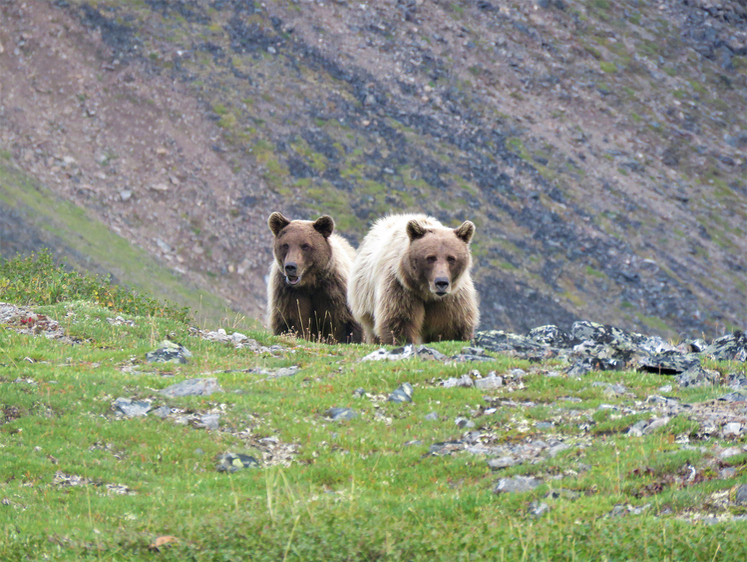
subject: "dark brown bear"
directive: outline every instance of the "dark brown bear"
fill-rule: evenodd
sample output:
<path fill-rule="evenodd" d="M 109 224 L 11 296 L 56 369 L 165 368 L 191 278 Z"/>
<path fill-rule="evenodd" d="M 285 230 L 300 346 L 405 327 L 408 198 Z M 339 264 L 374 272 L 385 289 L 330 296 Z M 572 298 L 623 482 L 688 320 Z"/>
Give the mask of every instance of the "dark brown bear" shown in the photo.
<path fill-rule="evenodd" d="M 310 340 L 329 342 L 360 342 L 362 338 L 361 328 L 353 319 L 346 300 L 347 282 L 355 251 L 345 239 L 333 233 L 334 223 L 332 218 L 325 215 L 315 221 L 289 220 L 278 212 L 270 214 L 268 225 L 274 236 L 274 260 L 271 266 L 268 287 L 268 325 L 274 334 L 290 333 Z"/>
<path fill-rule="evenodd" d="M 362 325 L 366 343 L 424 343 L 443 340 L 470 340 L 479 321 L 478 298 L 470 275 L 471 257 L 469 245 L 475 230 L 474 224 L 468 220 L 456 229 L 446 228 L 434 218 L 423 215 L 393 215 L 378 220 L 364 239 L 355 258 L 348 288 L 348 301 L 356 321 Z"/>

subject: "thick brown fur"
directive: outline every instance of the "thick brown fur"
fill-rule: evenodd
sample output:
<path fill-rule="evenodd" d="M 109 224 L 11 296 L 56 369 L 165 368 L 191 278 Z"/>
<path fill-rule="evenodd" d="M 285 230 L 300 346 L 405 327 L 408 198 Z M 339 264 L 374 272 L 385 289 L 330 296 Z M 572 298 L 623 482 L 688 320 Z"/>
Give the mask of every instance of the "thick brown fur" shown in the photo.
<path fill-rule="evenodd" d="M 357 252 L 348 286 L 348 302 L 356 320 L 362 326 L 366 343 L 424 343 L 443 340 L 471 340 L 479 321 L 478 298 L 470 274 L 472 261 L 469 245 L 475 230 L 474 223 L 466 221 L 456 229 L 447 228 L 434 218 L 423 215 L 391 215 L 378 220 L 367 234 Z"/>
<path fill-rule="evenodd" d="M 289 220 L 276 211 L 269 216 L 268 225 L 274 236 L 274 259 L 270 269 L 268 288 L 267 322 L 274 335 L 290 333 L 310 340 L 341 343 L 360 342 L 362 338 L 361 327 L 354 321 L 346 300 L 348 278 L 356 252 L 345 239 L 334 233 L 334 222 L 331 217 L 325 215 L 315 221 Z"/>

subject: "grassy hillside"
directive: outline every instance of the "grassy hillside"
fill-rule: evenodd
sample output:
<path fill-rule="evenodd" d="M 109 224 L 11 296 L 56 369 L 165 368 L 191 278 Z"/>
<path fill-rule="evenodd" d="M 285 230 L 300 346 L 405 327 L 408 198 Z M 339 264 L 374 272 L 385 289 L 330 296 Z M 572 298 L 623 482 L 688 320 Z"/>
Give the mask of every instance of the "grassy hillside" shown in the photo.
<path fill-rule="evenodd" d="M 713 400 L 729 391 L 722 387 L 673 389 L 671 377 L 635 372 L 594 372 L 581 378 L 568 377 L 559 362 L 531 363 L 500 354 L 478 364 L 422 360 L 360 361 L 374 346 L 330 346 L 274 337 L 259 331 L 238 335 L 194 329 L 172 314 L 123 314 L 80 298 L 26 309 L 0 303 L 0 560 L 345 560 L 590 560 L 711 561 L 744 559 L 747 503 L 745 416 Z M 192 352 L 186 363 L 151 363 L 145 358 L 168 338 Z M 178 397 L 163 390 L 190 379 L 212 379 L 221 388 L 210 394 Z M 443 384 L 453 377 L 486 378 L 493 371 L 503 383 L 489 390 Z M 669 420 L 650 395 L 692 405 Z M 396 403 L 386 398 L 404 382 L 413 385 L 412 402 Z M 446 342 L 432 346 L 449 355 L 458 354 L 464 342 Z M 330 408 L 351 408 L 357 416 L 333 422 Z M 710 364 L 711 369 L 745 374 L 745 364 Z M 534 483 L 529 491 L 508 491 L 517 482 Z M 740 426 L 736 433 L 724 431 L 723 418 Z M 650 430 L 630 431 L 654 421 Z M 122 414 L 131 405 L 142 413 Z"/>
<path fill-rule="evenodd" d="M 68 265 L 80 271 L 89 271 L 102 275 L 110 275 L 114 281 L 144 294 L 156 295 L 161 299 L 173 301 L 191 309 L 196 322 L 219 323 L 223 318 L 236 316 L 216 294 L 196 287 L 190 281 L 107 227 L 80 207 L 58 197 L 26 175 L 0 159 L 0 204 L 15 213 L 19 220 L 15 231 L 4 231 L 2 245 L 11 248 L 17 247 L 17 251 L 42 251 L 46 248 L 56 248 L 57 258 L 63 258 Z M 14 257 L 14 253 L 6 252 L 8 260 Z M 0 291 L 0 301 L 4 297 Z M 38 247 L 33 246 L 34 239 Z"/>

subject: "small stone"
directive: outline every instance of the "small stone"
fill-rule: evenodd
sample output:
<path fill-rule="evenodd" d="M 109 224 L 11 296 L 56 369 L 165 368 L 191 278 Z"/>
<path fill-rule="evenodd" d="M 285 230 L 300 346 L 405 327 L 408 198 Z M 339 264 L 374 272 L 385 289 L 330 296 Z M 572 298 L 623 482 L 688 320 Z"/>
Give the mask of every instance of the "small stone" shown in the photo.
<path fill-rule="evenodd" d="M 326 415 L 334 421 L 350 420 L 358 417 L 358 414 L 353 410 L 349 408 L 340 408 L 334 407 L 327 410 Z"/>
<path fill-rule="evenodd" d="M 747 401 L 747 392 L 743 391 L 735 391 L 737 392 L 732 392 L 723 396 L 718 399 L 719 400 L 727 402 L 742 402 Z"/>
<path fill-rule="evenodd" d="M 564 450 L 569 449 L 570 445 L 563 443 L 559 443 L 547 449 L 547 453 L 549 457 L 555 457 L 556 455 Z"/>
<path fill-rule="evenodd" d="M 472 421 L 466 418 L 462 417 L 458 417 L 455 419 L 455 423 L 460 429 L 471 428 L 475 427 L 475 423 Z"/>
<path fill-rule="evenodd" d="M 505 493 L 518 493 L 530 491 L 538 487 L 544 483 L 541 479 L 529 476 L 517 476 L 510 478 L 503 478 L 499 479 L 492 492 L 496 494 Z"/>
<path fill-rule="evenodd" d="M 197 378 L 195 379 L 189 379 L 160 390 L 160 394 L 168 397 L 199 396 L 207 396 L 215 392 L 223 392 L 216 378 Z"/>
<path fill-rule="evenodd" d="M 146 416 L 151 409 L 151 404 L 146 401 L 135 401 L 125 398 L 117 398 L 114 403 L 113 407 L 127 417 Z"/>
<path fill-rule="evenodd" d="M 668 424 L 671 418 L 664 416 L 666 417 L 656 418 L 649 423 L 643 430 L 643 434 L 650 434 L 657 429 L 664 426 Z"/>
<path fill-rule="evenodd" d="M 146 354 L 146 360 L 149 362 L 171 362 L 183 364 L 188 363 L 188 358 L 192 357 L 191 352 L 183 346 L 177 343 L 166 340 L 161 343 L 160 348 Z"/>
<path fill-rule="evenodd" d="M 277 377 L 285 377 L 292 376 L 296 374 L 300 371 L 299 367 L 294 365 L 294 366 L 280 368 L 275 371 L 274 375 Z"/>
<path fill-rule="evenodd" d="M 252 456 L 241 454 L 236 454 L 228 453 L 219 457 L 216 468 L 218 472 L 235 472 L 243 468 L 259 467 L 260 465 L 259 461 Z"/>
<path fill-rule="evenodd" d="M 163 419 L 167 418 L 171 413 L 171 409 L 170 407 L 163 405 L 165 406 L 161 406 L 153 411 L 154 414 L 159 417 Z"/>
<path fill-rule="evenodd" d="M 438 421 L 439 417 L 438 413 L 436 412 L 431 412 L 425 416 L 423 420 L 430 421 Z"/>
<path fill-rule="evenodd" d="M 734 503 L 741 505 L 747 505 L 747 484 L 742 484 L 735 487 L 733 491 Z"/>
<path fill-rule="evenodd" d="M 488 377 L 475 379 L 474 381 L 474 385 L 477 389 L 484 390 L 493 390 L 502 386 L 503 386 L 503 378 L 494 374 L 496 373 L 491 373 Z"/>
<path fill-rule="evenodd" d="M 737 422 L 729 422 L 724 425 L 723 430 L 723 435 L 725 436 L 736 435 L 740 435 L 741 431 L 741 423 Z"/>
<path fill-rule="evenodd" d="M 413 390 L 413 386 L 409 383 L 405 382 L 396 389 L 389 395 L 388 400 L 389 401 L 397 403 L 412 402 Z"/>
<path fill-rule="evenodd" d="M 730 447 L 725 449 L 718 454 L 718 458 L 722 460 L 726 459 L 733 456 L 740 455 L 744 452 L 740 447 Z"/>
<path fill-rule="evenodd" d="M 638 437 L 642 437 L 644 428 L 648 425 L 648 421 L 644 420 L 640 420 L 633 425 L 628 430 L 627 434 L 633 436 Z"/>
<path fill-rule="evenodd" d="M 497 470 L 510 467 L 524 462 L 520 459 L 512 456 L 501 456 L 503 457 L 492 458 L 487 460 L 488 465 L 491 470 Z"/>
<path fill-rule="evenodd" d="M 204 427 L 205 429 L 212 430 L 219 430 L 219 422 L 220 414 L 205 414 L 200 418 L 200 422 Z"/>
<path fill-rule="evenodd" d="M 538 501 L 532 501 L 529 506 L 528 513 L 534 517 L 538 518 L 550 512 L 550 508 L 547 503 Z"/>

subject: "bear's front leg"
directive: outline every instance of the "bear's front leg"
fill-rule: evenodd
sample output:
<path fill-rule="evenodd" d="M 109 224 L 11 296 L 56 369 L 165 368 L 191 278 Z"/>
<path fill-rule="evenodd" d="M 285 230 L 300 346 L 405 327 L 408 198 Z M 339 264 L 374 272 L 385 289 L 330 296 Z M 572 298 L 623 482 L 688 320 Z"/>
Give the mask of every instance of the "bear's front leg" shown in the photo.
<path fill-rule="evenodd" d="M 425 309 L 423 303 L 409 291 L 403 288 L 399 283 L 391 283 L 383 293 L 377 303 L 375 315 L 375 331 L 383 343 L 396 345 L 406 343 L 418 344 L 422 343 L 422 329 L 425 316 Z"/>

